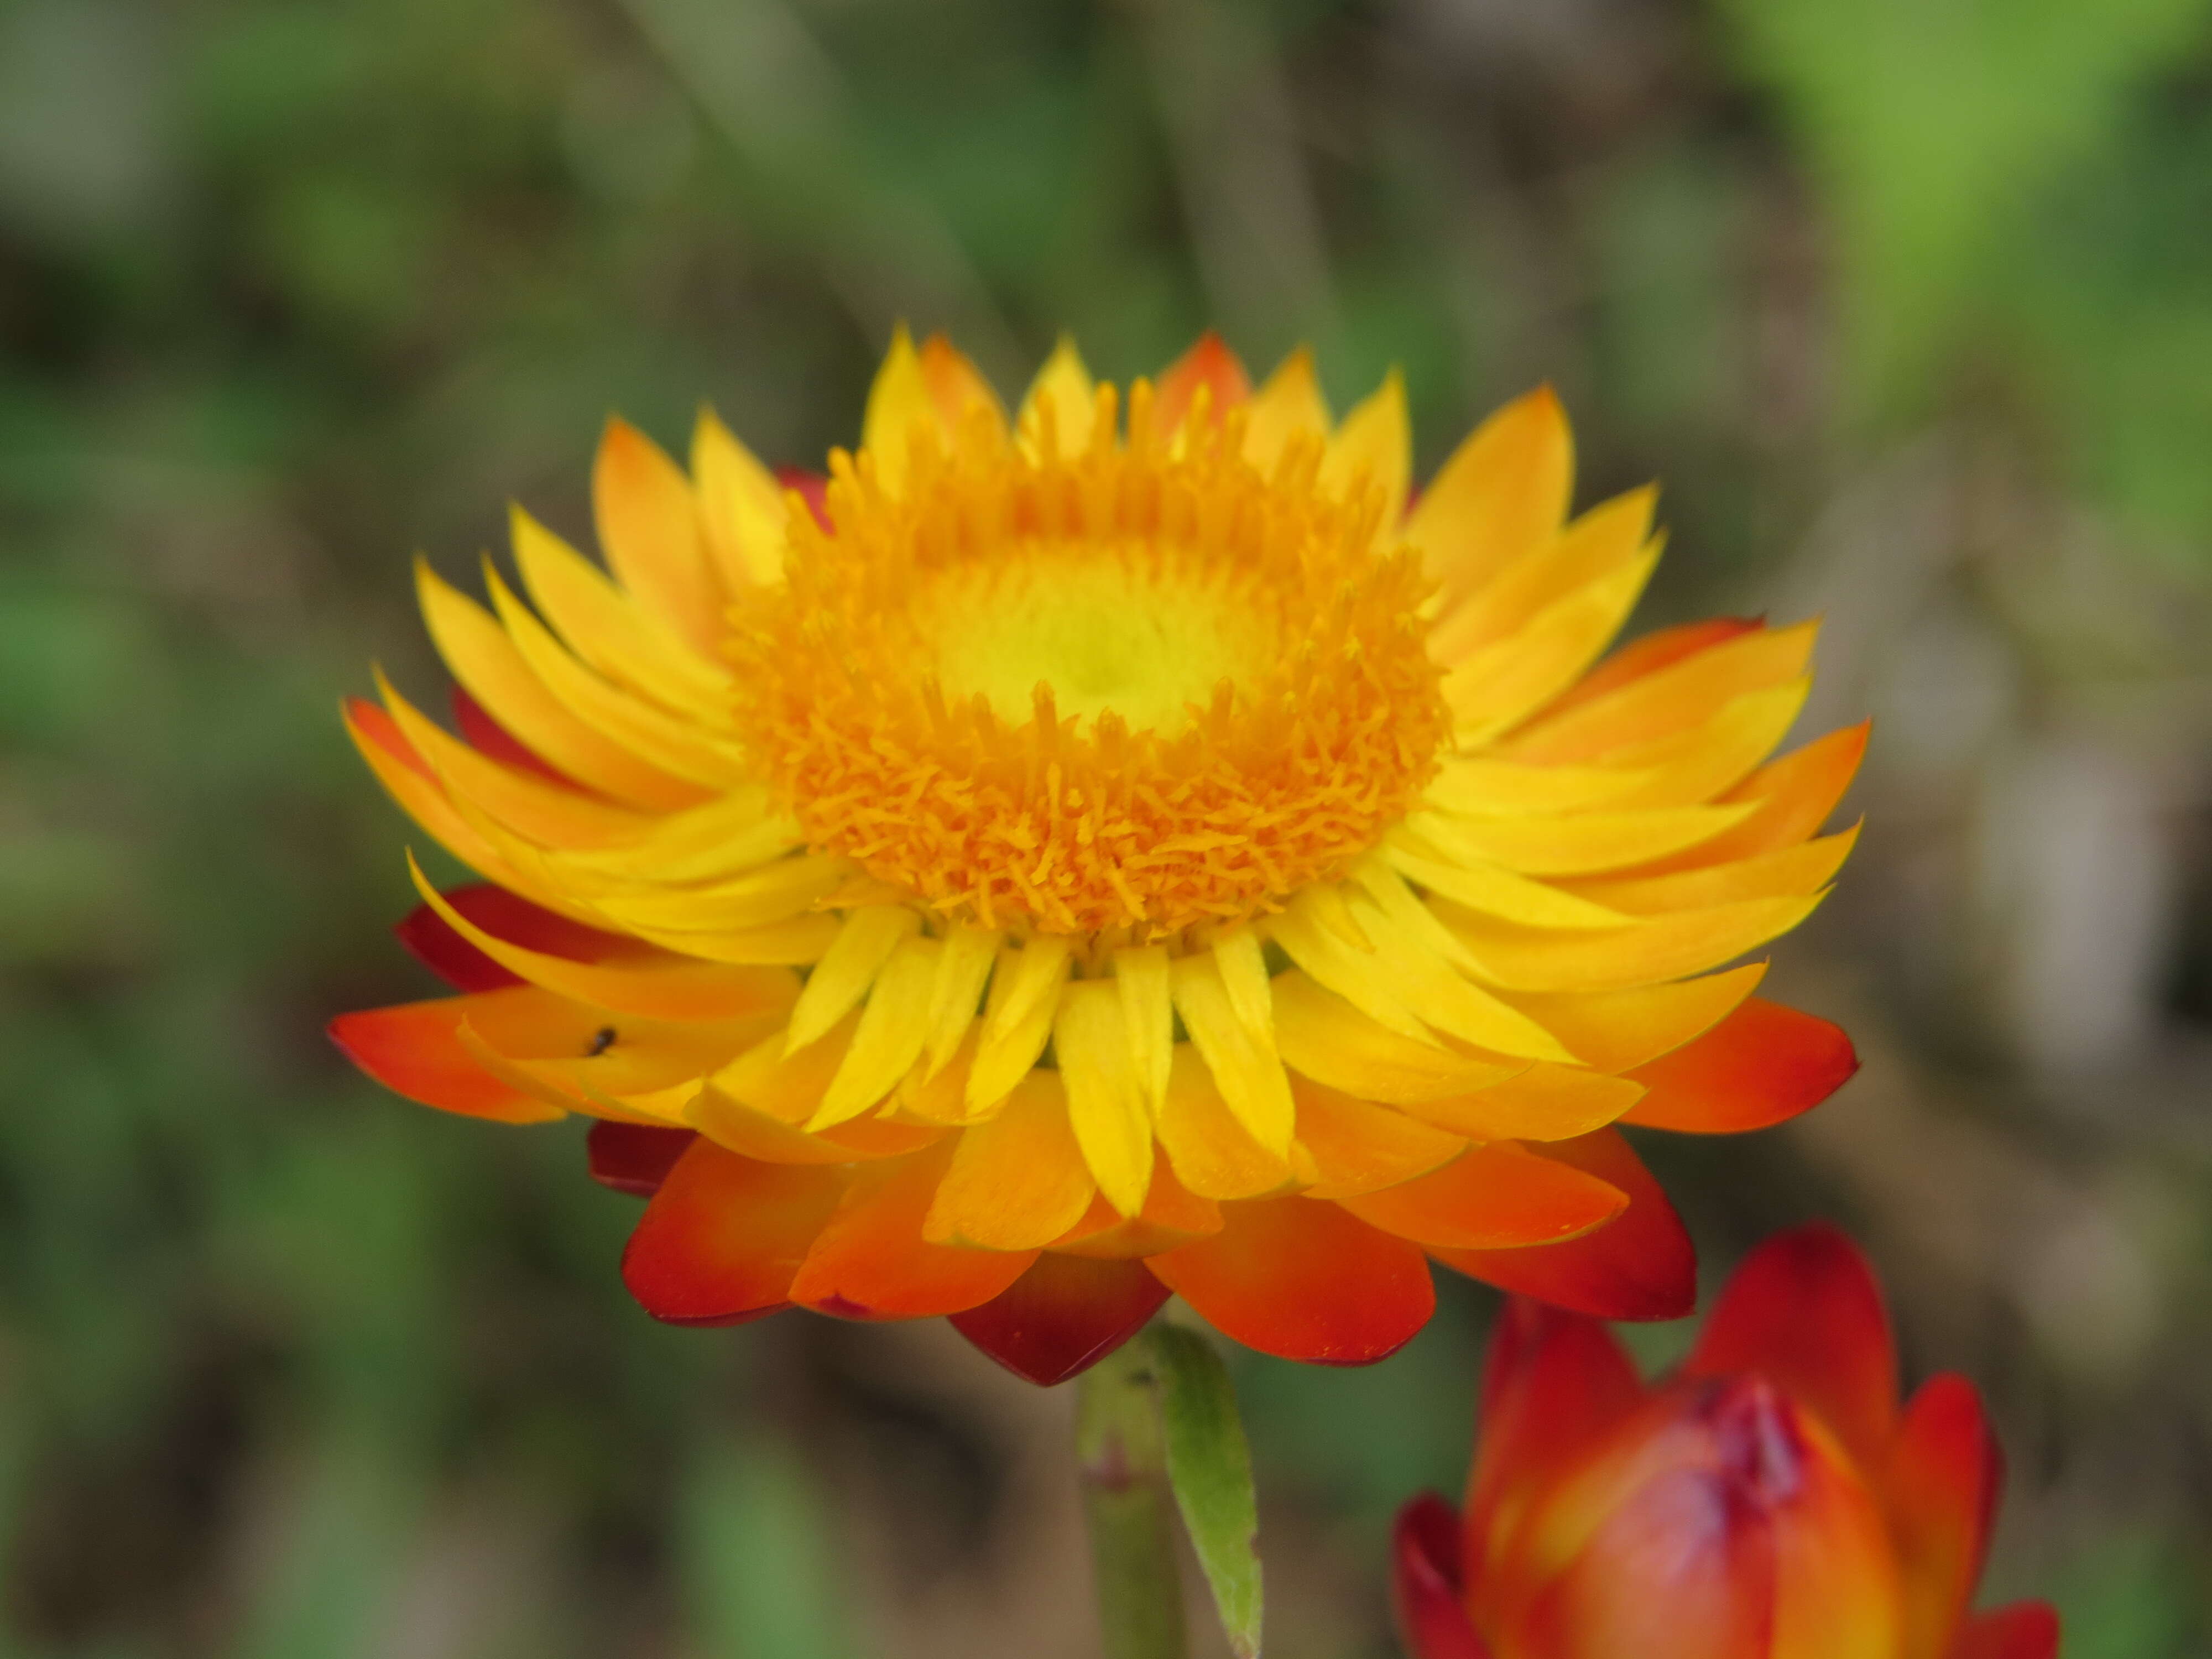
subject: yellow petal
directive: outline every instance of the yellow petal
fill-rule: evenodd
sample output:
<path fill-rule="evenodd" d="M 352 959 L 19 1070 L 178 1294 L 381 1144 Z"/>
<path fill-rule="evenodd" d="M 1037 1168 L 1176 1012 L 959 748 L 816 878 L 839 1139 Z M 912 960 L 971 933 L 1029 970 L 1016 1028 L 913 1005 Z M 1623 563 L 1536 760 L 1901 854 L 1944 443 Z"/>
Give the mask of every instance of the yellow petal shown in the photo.
<path fill-rule="evenodd" d="M 844 860 L 810 854 L 781 859 L 731 880 L 692 887 L 669 887 L 641 883 L 611 883 L 592 895 L 595 908 L 628 926 L 696 932 L 743 929 L 777 922 L 803 913 L 823 899 L 847 878 L 851 867 Z"/>
<path fill-rule="evenodd" d="M 1425 1024 L 1477 1048 L 1516 1058 L 1566 1061 L 1574 1058 L 1551 1031 L 1461 975 L 1442 955 L 1431 950 L 1414 929 L 1401 925 L 1363 894 L 1353 901 L 1353 909 L 1375 939 L 1395 994 Z"/>
<path fill-rule="evenodd" d="M 1798 926 L 1816 907 L 1824 891 L 1808 897 L 1754 900 L 1656 917 L 1613 932 L 1554 932 L 1515 927 L 1434 900 L 1432 906 L 1477 958 L 1479 977 L 1504 990 L 1592 991 L 1622 989 L 1705 972 Z"/>
<path fill-rule="evenodd" d="M 1442 690 L 1455 718 L 1456 736 L 1462 748 L 1473 748 L 1510 730 L 1571 686 L 1601 653 L 1632 611 L 1656 562 L 1656 549 L 1649 549 L 1616 569 L 1547 606 L 1520 632 L 1477 652 L 1444 677 Z M 1584 757 L 1523 756 L 1516 750 L 1517 758 L 1579 758 Z"/>
<path fill-rule="evenodd" d="M 1655 487 L 1647 486 L 1615 497 L 1583 514 L 1556 534 L 1539 541 L 1438 621 L 1430 632 L 1429 648 L 1432 659 L 1450 667 L 1477 649 L 1509 636 L 1528 624 L 1547 605 L 1626 565 L 1646 548 L 1657 493 Z"/>
<path fill-rule="evenodd" d="M 592 485 L 598 535 L 610 568 L 662 630 L 711 659 L 726 629 L 726 595 L 710 562 L 702 538 L 696 499 L 686 476 L 656 443 L 618 417 L 608 422 L 595 461 Z"/>
<path fill-rule="evenodd" d="M 1340 933 L 1322 926 L 1303 894 L 1288 908 L 1267 921 L 1267 934 L 1303 969 L 1316 981 L 1356 1006 L 1371 1019 L 1416 1042 L 1433 1041 L 1427 1029 L 1397 995 L 1384 963 L 1378 961 L 1371 950 L 1363 951 L 1347 943 Z"/>
<path fill-rule="evenodd" d="M 1806 672 L 1818 624 L 1808 623 L 1782 629 L 1753 629 L 1549 718 L 1538 720 L 1506 745 L 1510 757 L 1528 762 L 1580 762 L 1631 744 L 1656 739 L 1699 725 L 1738 696 L 1790 683 Z"/>
<path fill-rule="evenodd" d="M 1020 1081 L 995 1116 L 963 1132 L 922 1225 L 922 1236 L 927 1242 L 1009 1251 L 1036 1249 L 1053 1242 L 1080 1221 L 1097 1188 L 1070 1122 L 1070 1109 L 1060 1077 L 1050 1072 L 1032 1072 Z"/>
<path fill-rule="evenodd" d="M 1169 954 L 1163 946 L 1126 947 L 1113 953 L 1112 963 L 1120 994 L 1129 1048 L 1143 1086 L 1147 1106 L 1156 1114 L 1166 1091 L 1174 1036 Z"/>
<path fill-rule="evenodd" d="M 1231 930 L 1217 939 L 1212 947 L 1216 965 L 1233 1011 L 1256 1042 L 1273 1044 L 1273 1016 L 1269 975 L 1259 933 L 1247 924 Z"/>
<path fill-rule="evenodd" d="M 976 1021 L 976 1014 L 998 951 L 1000 935 L 991 930 L 960 925 L 947 931 L 933 991 L 927 1050 L 929 1075 L 934 1077 L 946 1066 Z"/>
<path fill-rule="evenodd" d="M 1407 1104 L 1404 1111 L 1443 1130 L 1480 1141 L 1570 1139 L 1610 1125 L 1626 1113 L 1646 1091 L 1644 1085 L 1581 1067 L 1539 1063 L 1512 1079 L 1471 1094 Z"/>
<path fill-rule="evenodd" d="M 1381 853 L 1390 866 L 1425 888 L 1486 914 L 1531 927 L 1578 928 L 1619 927 L 1626 918 L 1599 903 L 1506 870 L 1483 858 L 1454 835 L 1456 825 L 1439 825 L 1419 814 L 1386 838 Z"/>
<path fill-rule="evenodd" d="M 817 1040 L 860 1002 L 879 972 L 902 943 L 918 932 L 921 920 L 916 912 L 902 904 L 859 908 L 847 914 L 837 939 L 810 975 L 791 1012 L 786 1053 L 792 1053 Z"/>
<path fill-rule="evenodd" d="M 646 941 L 673 951 L 708 961 L 732 964 L 804 966 L 817 963 L 834 942 L 841 927 L 836 915 L 813 913 L 754 926 L 697 932 L 626 924 L 627 929 Z"/>
<path fill-rule="evenodd" d="M 1152 1128 L 1118 987 L 1091 980 L 1069 986 L 1060 999 L 1053 1042 L 1074 1136 L 1104 1198 L 1124 1217 L 1141 1212 L 1152 1174 Z"/>
<path fill-rule="evenodd" d="M 1439 614 L 1448 615 L 1466 595 L 1474 592 L 1559 527 L 1570 504 L 1574 465 L 1572 439 L 1562 409 L 1547 385 L 1506 405 L 1483 422 L 1444 464 L 1414 507 L 1407 526 L 1407 538 L 1423 551 L 1425 567 L 1440 585 Z"/>
<path fill-rule="evenodd" d="M 1802 711 L 1811 687 L 1811 676 L 1802 676 L 1784 684 L 1735 696 L 1699 726 L 1607 757 L 1651 772 L 1650 781 L 1620 799 L 1621 807 L 1656 807 L 1712 800 L 1740 782 L 1783 741 Z"/>
<path fill-rule="evenodd" d="M 781 580 L 787 548 L 787 507 L 784 493 L 771 471 L 746 448 L 710 410 L 702 407 L 696 424 L 690 460 L 706 544 L 729 593 L 742 594 L 750 587 L 768 587 Z"/>
<path fill-rule="evenodd" d="M 805 1122 L 816 1111 L 844 1059 L 860 1021 L 858 1011 L 848 1013 L 821 1037 L 794 1052 L 788 1051 L 787 1033 L 776 1031 L 740 1054 L 708 1079 L 712 1087 L 746 1107 L 793 1127 Z"/>
<path fill-rule="evenodd" d="M 872 459 L 878 480 L 885 491 L 896 495 L 903 488 L 915 426 L 934 426 L 934 410 L 919 358 L 904 323 L 896 326 L 891 345 L 873 381 L 866 401 L 862 428 L 862 447 Z"/>
<path fill-rule="evenodd" d="M 1017 416 L 1016 428 L 1023 450 L 1034 457 L 1046 453 L 1048 435 L 1061 457 L 1082 454 L 1091 442 L 1097 414 L 1096 386 L 1071 337 L 1063 336 L 1033 382 Z"/>
<path fill-rule="evenodd" d="M 739 788 L 696 806 L 656 817 L 647 836 L 627 846 L 563 851 L 561 866 L 596 877 L 645 881 L 653 885 L 704 882 L 739 875 L 789 854 L 803 843 L 804 836 L 793 817 L 773 805 L 764 787 Z"/>
<path fill-rule="evenodd" d="M 557 994 L 616 1012 L 674 1021 L 738 1019 L 788 1006 L 795 998 L 796 977 L 784 969 L 742 967 L 690 962 L 672 957 L 616 963 L 582 963 L 526 949 L 489 934 L 460 915 L 432 885 L 410 854 L 410 872 L 424 902 L 466 940 L 520 977 Z"/>
<path fill-rule="evenodd" d="M 1568 1047 L 1599 1073 L 1618 1073 L 1632 1070 L 1687 1042 L 1719 1023 L 1749 996 L 1767 971 L 1764 963 L 1752 963 L 1717 974 L 1625 990 L 1597 993 L 1506 993 L 1509 1000 L 1560 1036 Z"/>
<path fill-rule="evenodd" d="M 1073 956 L 1067 939 L 1041 934 L 1030 939 L 1019 951 L 1003 951 L 994 971 L 981 1033 L 964 1094 L 970 1114 L 980 1114 L 1003 1098 L 1035 1063 L 1052 1034 L 1060 998 Z"/>
<path fill-rule="evenodd" d="M 1502 1063 L 1495 1058 L 1473 1059 L 1453 1048 L 1417 1042 L 1378 1024 L 1299 971 L 1277 975 L 1274 982 L 1279 1042 L 1285 1063 L 1305 1078 L 1362 1097 L 1401 1105 L 1465 1094 L 1503 1081 L 1525 1069 L 1525 1062 Z"/>
<path fill-rule="evenodd" d="M 1291 1171 L 1284 1157 L 1266 1148 L 1245 1128 L 1228 1106 L 1204 1060 L 1190 1043 L 1177 1043 L 1172 1054 L 1168 1087 L 1158 1114 L 1158 1136 L 1176 1176 L 1192 1193 L 1216 1200 L 1252 1198 L 1278 1190 L 1290 1180 Z"/>
<path fill-rule="evenodd" d="M 1344 495 L 1362 486 L 1379 492 L 1382 506 L 1382 533 L 1395 538 L 1403 518 L 1411 478 L 1411 430 L 1401 374 L 1393 367 L 1379 389 L 1352 409 L 1328 443 L 1319 479 L 1323 489 Z"/>
<path fill-rule="evenodd" d="M 1461 856 L 1531 876 L 1588 874 L 1643 864 L 1711 839 L 1755 812 L 1756 803 L 1741 802 L 1623 811 L 1586 812 L 1547 818 L 1529 816 L 1506 818 L 1463 819 L 1448 825 L 1425 821 L 1420 832 L 1436 842 L 1449 837 L 1449 850 Z"/>
<path fill-rule="evenodd" d="M 495 611 L 510 639 L 533 674 L 573 715 L 660 770 L 719 790 L 743 787 L 751 782 L 741 750 L 705 729 L 611 683 L 575 658 L 512 592 L 487 561 L 485 579 Z"/>
<path fill-rule="evenodd" d="M 1823 887 L 1833 879 L 1858 836 L 1858 825 L 1842 832 L 1770 854 L 1668 875 L 1577 884 L 1577 892 L 1617 910 L 1639 916 L 1706 908 L 1751 899 L 1803 896 Z"/>
<path fill-rule="evenodd" d="M 419 602 L 434 645 L 457 680 L 510 734 L 564 775 L 626 804 L 663 811 L 679 809 L 702 799 L 699 787 L 653 766 L 572 713 L 537 677 L 504 629 L 489 613 L 440 579 L 420 558 L 415 566 Z"/>
<path fill-rule="evenodd" d="M 1170 973 L 1174 1005 L 1229 1109 L 1261 1146 L 1278 1156 L 1287 1155 L 1296 1115 L 1286 1075 L 1272 1043 L 1261 1042 L 1237 1013 L 1212 954 L 1176 958 Z"/>
<path fill-rule="evenodd" d="M 805 1127 L 817 1133 L 878 1104 L 920 1059 L 927 1034 L 931 998 L 942 947 L 937 940 L 905 936 L 873 978 L 854 1037 L 817 1110 Z"/>
<path fill-rule="evenodd" d="M 1570 811 L 1606 804 L 1644 784 L 1649 775 L 1641 771 L 1606 767 L 1539 766 L 1480 757 L 1446 757 L 1424 799 L 1428 805 L 1461 815 L 1483 817 Z"/>
<path fill-rule="evenodd" d="M 1332 416 L 1317 380 L 1310 349 L 1302 344 L 1288 355 L 1245 404 L 1247 422 L 1244 457 L 1262 473 L 1271 473 L 1287 445 L 1296 437 L 1325 444 L 1330 434 Z"/>

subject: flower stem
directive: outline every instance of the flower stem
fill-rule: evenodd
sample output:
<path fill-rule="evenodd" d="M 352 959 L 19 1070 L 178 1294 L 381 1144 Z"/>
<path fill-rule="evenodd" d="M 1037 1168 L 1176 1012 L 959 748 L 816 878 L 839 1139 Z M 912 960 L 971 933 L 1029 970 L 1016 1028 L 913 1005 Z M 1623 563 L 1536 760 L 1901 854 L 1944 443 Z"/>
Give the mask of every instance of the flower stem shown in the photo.
<path fill-rule="evenodd" d="M 1142 1334 L 1084 1374 L 1079 1384 L 1077 1448 L 1106 1659 L 1185 1659 L 1187 1647 L 1171 1514 L 1171 1500 L 1151 1341 Z"/>

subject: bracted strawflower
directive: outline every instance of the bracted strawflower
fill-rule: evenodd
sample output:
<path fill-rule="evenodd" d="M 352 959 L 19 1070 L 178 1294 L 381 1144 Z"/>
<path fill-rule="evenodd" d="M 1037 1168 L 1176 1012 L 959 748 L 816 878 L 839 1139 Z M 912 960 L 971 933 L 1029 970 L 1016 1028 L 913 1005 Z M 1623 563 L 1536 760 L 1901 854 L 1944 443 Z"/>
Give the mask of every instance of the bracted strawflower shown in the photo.
<path fill-rule="evenodd" d="M 1900 1406 L 1894 1346 L 1879 1284 L 1854 1246 L 1838 1231 L 1818 1224 L 1768 1240 L 1737 1271 L 1676 1375 L 1647 1388 L 1612 1336 L 1593 1320 L 1515 1299 L 1494 1335 L 1481 1392 L 1479 1442 L 1463 1513 L 1431 1494 L 1406 1506 L 1396 1527 L 1394 1586 L 1399 1622 L 1413 1659 L 2055 1659 L 2060 1628 L 2050 1605 L 2029 1601 L 1978 1615 L 1972 1612 L 2002 1481 L 2002 1458 L 1973 1385 L 1955 1373 L 1934 1376 Z"/>
<path fill-rule="evenodd" d="M 1656 633 L 1601 659 L 1658 557 L 1649 489 L 1569 518 L 1572 447 L 1550 392 L 1525 396 L 1482 424 L 1410 505 L 1408 421 L 1396 378 L 1334 424 L 1302 351 L 1257 389 L 1211 337 L 1150 385 L 1098 386 L 1066 345 L 1048 361 L 1014 419 L 951 347 L 900 337 L 870 393 L 860 449 L 790 489 L 706 415 L 686 474 L 629 427 L 609 428 L 592 480 L 604 571 L 518 510 L 513 542 L 527 604 L 487 564 L 488 607 L 421 570 L 422 608 L 457 683 L 457 738 L 391 690 L 349 711 L 362 751 L 410 815 L 488 884 L 424 896 L 402 936 L 463 995 L 343 1016 L 335 1036 L 372 1076 L 431 1106 L 513 1122 L 589 1115 L 593 1174 L 651 1198 L 623 1262 L 630 1290 L 659 1319 L 726 1324 L 796 1305 L 857 1319 L 942 1316 L 1015 1371 L 1053 1382 L 1110 1352 L 1175 1291 L 1223 1333 L 1266 1352 L 1332 1364 L 1377 1360 L 1419 1330 L 1433 1307 L 1430 1262 L 1605 1316 L 1672 1317 L 1690 1304 L 1694 1264 L 1680 1224 L 1614 1123 L 1703 1132 L 1759 1127 L 1814 1104 L 1855 1064 L 1834 1026 L 1754 997 L 1761 965 L 1712 971 L 1796 925 L 1818 903 L 1853 836 L 1818 835 L 1859 759 L 1863 730 L 1840 731 L 1770 761 L 1806 696 L 1812 629 L 1722 620 Z"/>

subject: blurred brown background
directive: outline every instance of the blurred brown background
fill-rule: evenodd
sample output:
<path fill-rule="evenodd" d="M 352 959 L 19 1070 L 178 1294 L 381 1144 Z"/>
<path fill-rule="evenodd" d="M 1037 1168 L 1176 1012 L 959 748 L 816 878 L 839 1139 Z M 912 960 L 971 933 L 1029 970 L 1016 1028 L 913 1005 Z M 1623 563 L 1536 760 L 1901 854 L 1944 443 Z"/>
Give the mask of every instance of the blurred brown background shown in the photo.
<path fill-rule="evenodd" d="M 1990 1593 L 2057 1595 L 2075 1659 L 2160 1659 L 2212 1650 L 2212 11 L 2200 0 L 0 0 L 0 1654 L 9 1659 L 415 1659 L 1080 1655 L 1093 1651 L 1064 1446 L 1066 1401 L 1006 1381 L 939 1326 L 861 1330 L 796 1316 L 727 1334 L 653 1328 L 614 1278 L 631 1203 L 583 1182 L 580 1127 L 512 1133 L 411 1109 L 351 1077 L 319 1033 L 333 1011 L 428 992 L 383 927 L 407 908 L 400 822 L 344 744 L 334 707 L 380 657 L 420 689 L 435 680 L 408 600 L 412 550 L 462 577 L 515 496 L 577 534 L 597 424 L 615 408 L 676 444 L 703 398 L 771 458 L 809 462 L 854 433 L 870 369 L 896 319 L 951 328 L 1011 395 L 1062 328 L 1115 377 L 1154 368 L 1213 323 L 1259 368 L 1310 337 L 1340 405 L 1403 363 L 1429 466 L 1484 410 L 1548 377 L 1577 419 L 1588 499 L 1657 476 L 1674 537 L 1644 623 L 1722 608 L 1827 617 L 1814 728 L 1875 714 L 1863 847 L 1821 917 L 1777 951 L 1784 991 L 1855 1030 L 1865 1073 L 1801 1126 L 1734 1142 L 1656 1146 L 1717 1276 L 1765 1231 L 1817 1213 L 1858 1229 L 1889 1277 L 1913 1374 L 1961 1366 L 1990 1393 L 2014 1463 Z M 1261 1469 L 1279 1659 L 1386 1655 L 1382 1544 L 1397 1501 L 1461 1478 L 1487 1292 L 1455 1283 L 1431 1332 L 1366 1374 L 1238 1361 Z"/>

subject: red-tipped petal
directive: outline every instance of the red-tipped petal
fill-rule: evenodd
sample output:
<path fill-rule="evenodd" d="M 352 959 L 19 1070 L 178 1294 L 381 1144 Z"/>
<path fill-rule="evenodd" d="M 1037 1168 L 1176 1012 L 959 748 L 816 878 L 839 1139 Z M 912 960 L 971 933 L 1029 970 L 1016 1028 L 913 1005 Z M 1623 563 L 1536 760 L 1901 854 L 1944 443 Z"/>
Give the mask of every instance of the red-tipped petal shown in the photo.
<path fill-rule="evenodd" d="M 770 1164 L 740 1158 L 701 1137 L 683 1154 L 657 1191 L 624 1250 L 622 1269 L 625 1284 L 649 1315 L 668 1322 L 690 1325 L 730 1324 L 757 1318 L 787 1306 L 793 1278 L 837 1203 L 849 1176 L 839 1166 Z"/>
<path fill-rule="evenodd" d="M 326 1030 L 333 1041 L 361 1070 L 386 1087 L 417 1103 L 460 1115 L 515 1123 L 551 1121 L 563 1115 L 557 1109 L 521 1093 L 485 1071 L 459 1041 L 457 1032 L 469 1000 L 454 997 L 351 1012 L 333 1018 Z"/>
<path fill-rule="evenodd" d="M 1449 1504 L 1435 1492 L 1422 1492 L 1400 1510 L 1394 1526 L 1392 1556 L 1392 1606 L 1401 1642 L 1412 1659 L 1491 1659 L 1490 1650 L 1474 1626 L 1462 1603 L 1458 1567 L 1462 1552 L 1460 1520 Z"/>
<path fill-rule="evenodd" d="M 1792 1008 L 1753 997 L 1705 1034 L 1627 1074 L 1647 1086 L 1647 1092 L 1622 1120 L 1638 1126 L 1693 1133 L 1721 1133 L 1759 1129 L 1785 1121 L 1822 1102 L 1855 1073 L 1859 1064 L 1850 1039 L 1838 1026 Z"/>
<path fill-rule="evenodd" d="M 657 1192 L 676 1164 L 697 1137 L 693 1130 L 610 1121 L 595 1121 L 586 1137 L 588 1171 L 593 1180 L 612 1189 L 648 1198 Z"/>
<path fill-rule="evenodd" d="M 579 786 L 513 736 L 466 690 L 457 684 L 452 690 L 451 702 L 457 726 L 466 741 L 478 751 L 519 769 L 529 772 L 556 784 L 575 790 Z"/>
<path fill-rule="evenodd" d="M 791 1300 L 823 1313 L 853 1319 L 890 1319 L 946 1315 L 977 1307 L 1006 1291 L 1038 1257 L 1036 1250 L 1000 1251 L 927 1243 L 921 1237 L 923 1223 L 957 1141 L 955 1137 L 900 1159 L 867 1165 L 857 1175 L 848 1197 L 822 1231 L 790 1285 Z"/>
<path fill-rule="evenodd" d="M 1609 1129 L 1568 1140 L 1544 1144 L 1544 1157 L 1570 1164 L 1627 1194 L 1630 1204 L 1616 1218 L 1590 1233 L 1563 1243 L 1506 1250 L 1432 1249 L 1435 1259 L 1466 1274 L 1552 1304 L 1602 1318 L 1650 1321 L 1678 1318 L 1690 1312 L 1695 1301 L 1695 1255 L 1686 1232 L 1664 1193 L 1623 1137 Z"/>
<path fill-rule="evenodd" d="M 1419 1248 L 1368 1226 L 1334 1203 L 1292 1197 L 1223 1204 L 1222 1231 L 1148 1261 L 1152 1271 L 1219 1331 L 1246 1346 L 1282 1358 L 1325 1364 L 1364 1364 L 1387 1358 L 1419 1331 L 1434 1310 L 1434 1289 Z"/>
<path fill-rule="evenodd" d="M 2027 1601 L 1984 1614 L 1968 1623 L 1947 1659 L 2057 1659 L 2061 1632 L 2059 1617 L 2050 1603 Z"/>
<path fill-rule="evenodd" d="M 458 887 L 441 895 L 465 919 L 496 937 L 524 947 L 585 962 L 600 961 L 638 948 L 636 942 L 561 916 L 491 883 Z M 524 982 L 466 939 L 426 903 L 418 906 L 393 927 L 397 938 L 413 955 L 455 988 L 470 992 L 487 991 Z"/>
<path fill-rule="evenodd" d="M 970 1342 L 1013 1373 L 1042 1386 L 1051 1387 L 1082 1372 L 1125 1343 L 1150 1319 L 1170 1293 L 1139 1261 L 1086 1258 L 1049 1251 L 1039 1256 L 1012 1285 L 988 1302 L 951 1316 L 950 1322 Z"/>
<path fill-rule="evenodd" d="M 1210 418 L 1217 425 L 1227 410 L 1249 399 L 1251 388 L 1244 366 L 1216 332 L 1208 331 L 1158 377 L 1153 406 L 1153 421 L 1160 433 L 1170 434 L 1182 424 L 1200 386 L 1207 388 Z"/>
<path fill-rule="evenodd" d="M 1975 1387 L 1961 1376 L 1944 1374 L 1930 1378 L 1909 1401 L 1902 1415 L 1881 1485 L 1902 1573 L 1909 1652 L 1936 1654 L 1966 1613 L 1979 1577 L 2002 1482 L 2002 1458 Z"/>
<path fill-rule="evenodd" d="M 779 485 L 800 495 L 812 514 L 818 526 L 826 532 L 834 532 L 834 526 L 828 510 L 826 494 L 828 480 L 823 474 L 806 469 L 787 466 L 775 468 L 775 476 Z"/>
<path fill-rule="evenodd" d="M 1492 1551 L 1506 1544 L 1511 1516 L 1525 1513 L 1528 1500 L 1638 1407 L 1645 1395 L 1634 1367 L 1613 1334 L 1593 1319 L 1516 1297 L 1509 1299 L 1491 1334 L 1483 1379 L 1477 1450 L 1467 1492 L 1467 1547 L 1474 1552 L 1462 1571 L 1470 1583 L 1482 1580 Z"/>
<path fill-rule="evenodd" d="M 1628 1199 L 1620 1189 L 1580 1170 L 1506 1140 L 1474 1147 L 1434 1172 L 1371 1193 L 1339 1199 L 1343 1207 L 1376 1227 L 1424 1245 L 1473 1249 L 1514 1249 L 1574 1238 L 1610 1221 L 1626 1207 Z"/>
<path fill-rule="evenodd" d="M 1839 1229 L 1817 1223 L 1771 1237 L 1745 1258 L 1719 1296 L 1684 1367 L 1685 1375 L 1723 1376 L 1757 1372 L 1823 1419 L 1864 1468 L 1881 1468 L 1897 1421 L 1897 1364 L 1890 1325 L 1878 1283 L 1864 1257 Z"/>

